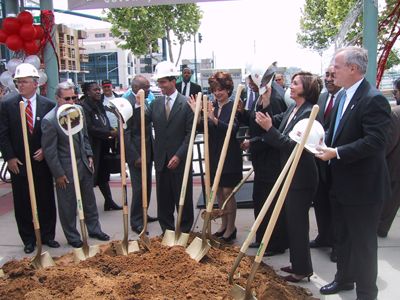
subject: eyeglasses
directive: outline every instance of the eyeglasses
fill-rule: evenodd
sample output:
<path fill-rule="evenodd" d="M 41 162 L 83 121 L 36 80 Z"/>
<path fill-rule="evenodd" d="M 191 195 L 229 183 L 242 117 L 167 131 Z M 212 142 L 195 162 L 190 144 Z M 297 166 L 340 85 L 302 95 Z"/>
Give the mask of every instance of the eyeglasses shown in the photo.
<path fill-rule="evenodd" d="M 280 77 L 279 79 L 276 79 L 274 80 L 278 82 L 282 80 Z"/>
<path fill-rule="evenodd" d="M 74 96 L 70 97 L 59 97 L 67 101 L 70 101 L 72 99 L 74 102 L 78 97 L 77 96 Z"/>
<path fill-rule="evenodd" d="M 15 81 L 15 84 L 18 85 L 22 86 L 26 86 L 31 83 L 33 83 L 33 81 L 28 81 L 30 82 L 26 81 Z"/>

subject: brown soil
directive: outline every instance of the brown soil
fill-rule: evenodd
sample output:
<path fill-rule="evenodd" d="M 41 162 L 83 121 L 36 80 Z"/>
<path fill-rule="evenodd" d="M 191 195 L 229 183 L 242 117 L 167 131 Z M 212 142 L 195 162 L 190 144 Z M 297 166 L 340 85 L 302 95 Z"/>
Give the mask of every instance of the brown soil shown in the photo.
<path fill-rule="evenodd" d="M 210 214 L 210 219 L 213 220 L 214 220 L 223 216 L 231 213 L 231 212 L 226 210 L 222 210 L 216 209 L 218 210 L 213 209 Z M 202 219 L 205 219 L 207 213 L 204 209 L 201 214 Z"/>
<path fill-rule="evenodd" d="M 34 269 L 28 258 L 18 261 L 14 260 L 6 263 L 3 267 L 6 276 L 0 279 L 0 299 L 133 299 L 235 299 L 228 294 L 232 287 L 228 282 L 229 272 L 239 252 L 239 248 L 228 244 L 222 244 L 220 249 L 212 248 L 199 263 L 194 260 L 185 252 L 185 248 L 179 246 L 169 247 L 161 245 L 161 237 L 151 238 L 151 251 L 146 251 L 142 246 L 140 251 L 124 256 L 117 256 L 114 245 L 117 241 L 101 246 L 101 253 L 78 264 L 74 264 L 72 252 L 54 259 L 57 266 L 39 270 Z M 288 284 L 268 266 L 262 263 L 252 283 L 254 295 L 259 299 L 288 299 L 304 300 L 317 299 L 310 297 L 310 291 L 298 286 Z M 248 274 L 250 273 L 254 257 L 245 256 L 236 271 L 234 281 L 242 287 L 246 286 Z M 189 242 L 196 236 L 191 234 Z"/>

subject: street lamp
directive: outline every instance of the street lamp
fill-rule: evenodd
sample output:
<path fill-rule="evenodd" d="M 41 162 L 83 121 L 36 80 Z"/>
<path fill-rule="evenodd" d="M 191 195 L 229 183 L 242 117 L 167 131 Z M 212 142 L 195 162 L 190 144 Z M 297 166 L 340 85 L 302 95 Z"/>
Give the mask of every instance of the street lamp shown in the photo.
<path fill-rule="evenodd" d="M 99 58 L 106 57 L 106 75 L 108 80 L 109 78 L 108 63 L 108 57 L 113 54 L 117 52 L 113 52 L 111 53 L 106 55 L 102 55 L 98 57 L 98 61 L 99 60 L 101 59 Z"/>

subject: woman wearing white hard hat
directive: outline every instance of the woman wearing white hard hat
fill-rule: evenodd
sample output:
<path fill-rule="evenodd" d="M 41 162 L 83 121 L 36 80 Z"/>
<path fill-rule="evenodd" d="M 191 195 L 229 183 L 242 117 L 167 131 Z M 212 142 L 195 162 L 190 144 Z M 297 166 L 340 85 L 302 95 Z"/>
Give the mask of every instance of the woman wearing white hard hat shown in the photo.
<path fill-rule="evenodd" d="M 318 179 L 318 174 L 314 155 L 306 150 L 304 150 L 295 173 L 287 195 L 285 201 L 286 220 L 289 240 L 290 256 L 291 266 L 281 268 L 281 270 L 292 274 L 283 278 L 288 281 L 297 282 L 304 278 L 310 278 L 313 273 L 309 243 L 309 221 L 308 212 L 317 187 Z M 317 77 L 308 72 L 300 71 L 295 74 L 292 78 L 291 89 L 291 98 L 295 100 L 295 104 L 291 105 L 286 112 L 271 118 L 268 113 L 264 114 L 260 112 L 256 112 L 256 122 L 267 131 L 263 136 L 263 141 L 276 148 L 280 151 L 280 161 L 282 169 L 297 143 L 288 136 L 298 122 L 310 116 L 313 105 L 317 103 L 320 92 L 322 89 L 322 81 Z"/>

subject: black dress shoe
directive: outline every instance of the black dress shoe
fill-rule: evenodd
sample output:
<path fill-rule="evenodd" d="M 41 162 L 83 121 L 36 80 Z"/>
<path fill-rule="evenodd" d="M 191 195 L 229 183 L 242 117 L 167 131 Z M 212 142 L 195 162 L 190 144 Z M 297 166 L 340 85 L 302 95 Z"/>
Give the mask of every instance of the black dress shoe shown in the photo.
<path fill-rule="evenodd" d="M 218 237 L 222 237 L 226 230 L 226 228 L 222 231 L 218 231 L 213 234 L 213 236 Z"/>
<path fill-rule="evenodd" d="M 110 237 L 105 233 L 101 231 L 99 233 L 95 233 L 89 234 L 89 237 L 96 238 L 99 240 L 104 241 L 106 241 L 110 239 Z"/>
<path fill-rule="evenodd" d="M 147 217 L 147 221 L 150 222 L 154 222 L 158 221 L 158 218 L 156 217 L 152 217 L 148 215 Z"/>
<path fill-rule="evenodd" d="M 80 240 L 73 242 L 69 242 L 67 243 L 75 248 L 81 248 L 83 246 L 83 242 Z"/>
<path fill-rule="evenodd" d="M 378 230 L 377 233 L 378 236 L 382 238 L 386 238 L 388 234 L 389 233 Z"/>
<path fill-rule="evenodd" d="M 336 281 L 334 281 L 324 286 L 320 289 L 320 293 L 326 295 L 335 294 L 343 290 L 353 290 L 354 288 L 354 283 L 349 283 L 341 284 Z"/>
<path fill-rule="evenodd" d="M 249 248 L 259 248 L 260 244 L 261 243 L 256 242 L 252 242 L 251 244 L 250 242 Z"/>
<path fill-rule="evenodd" d="M 56 248 L 60 247 L 60 245 L 57 241 L 53 240 L 49 240 L 45 241 L 42 243 L 52 248 Z"/>
<path fill-rule="evenodd" d="M 232 239 L 236 239 L 237 232 L 237 228 L 235 226 L 235 228 L 231 235 L 227 237 L 222 236 L 219 238 L 226 242 L 230 242 Z"/>
<path fill-rule="evenodd" d="M 24 251 L 27 255 L 28 254 L 32 253 L 34 250 L 35 244 L 27 244 L 26 246 L 25 244 Z"/>
<path fill-rule="evenodd" d="M 263 256 L 266 257 L 273 256 L 275 255 L 284 253 L 286 251 L 271 251 L 267 250 L 265 251 Z"/>
<path fill-rule="evenodd" d="M 136 233 L 139 234 L 143 231 L 144 227 L 141 225 L 137 226 L 132 226 L 132 230 Z M 146 235 L 150 234 L 149 233 L 146 229 Z"/>
<path fill-rule="evenodd" d="M 332 245 L 326 241 L 324 240 L 322 240 L 317 237 L 316 239 L 310 241 L 310 248 L 314 248 L 327 247 L 331 247 Z"/>
<path fill-rule="evenodd" d="M 333 262 L 337 262 L 337 248 L 335 245 L 333 248 L 332 246 L 332 251 L 330 256 L 330 260 Z"/>
<path fill-rule="evenodd" d="M 111 199 L 112 200 L 105 200 L 104 206 L 104 210 L 106 211 L 115 210 L 122 210 L 123 208 L 124 207 L 120 206 L 117 204 Z"/>

